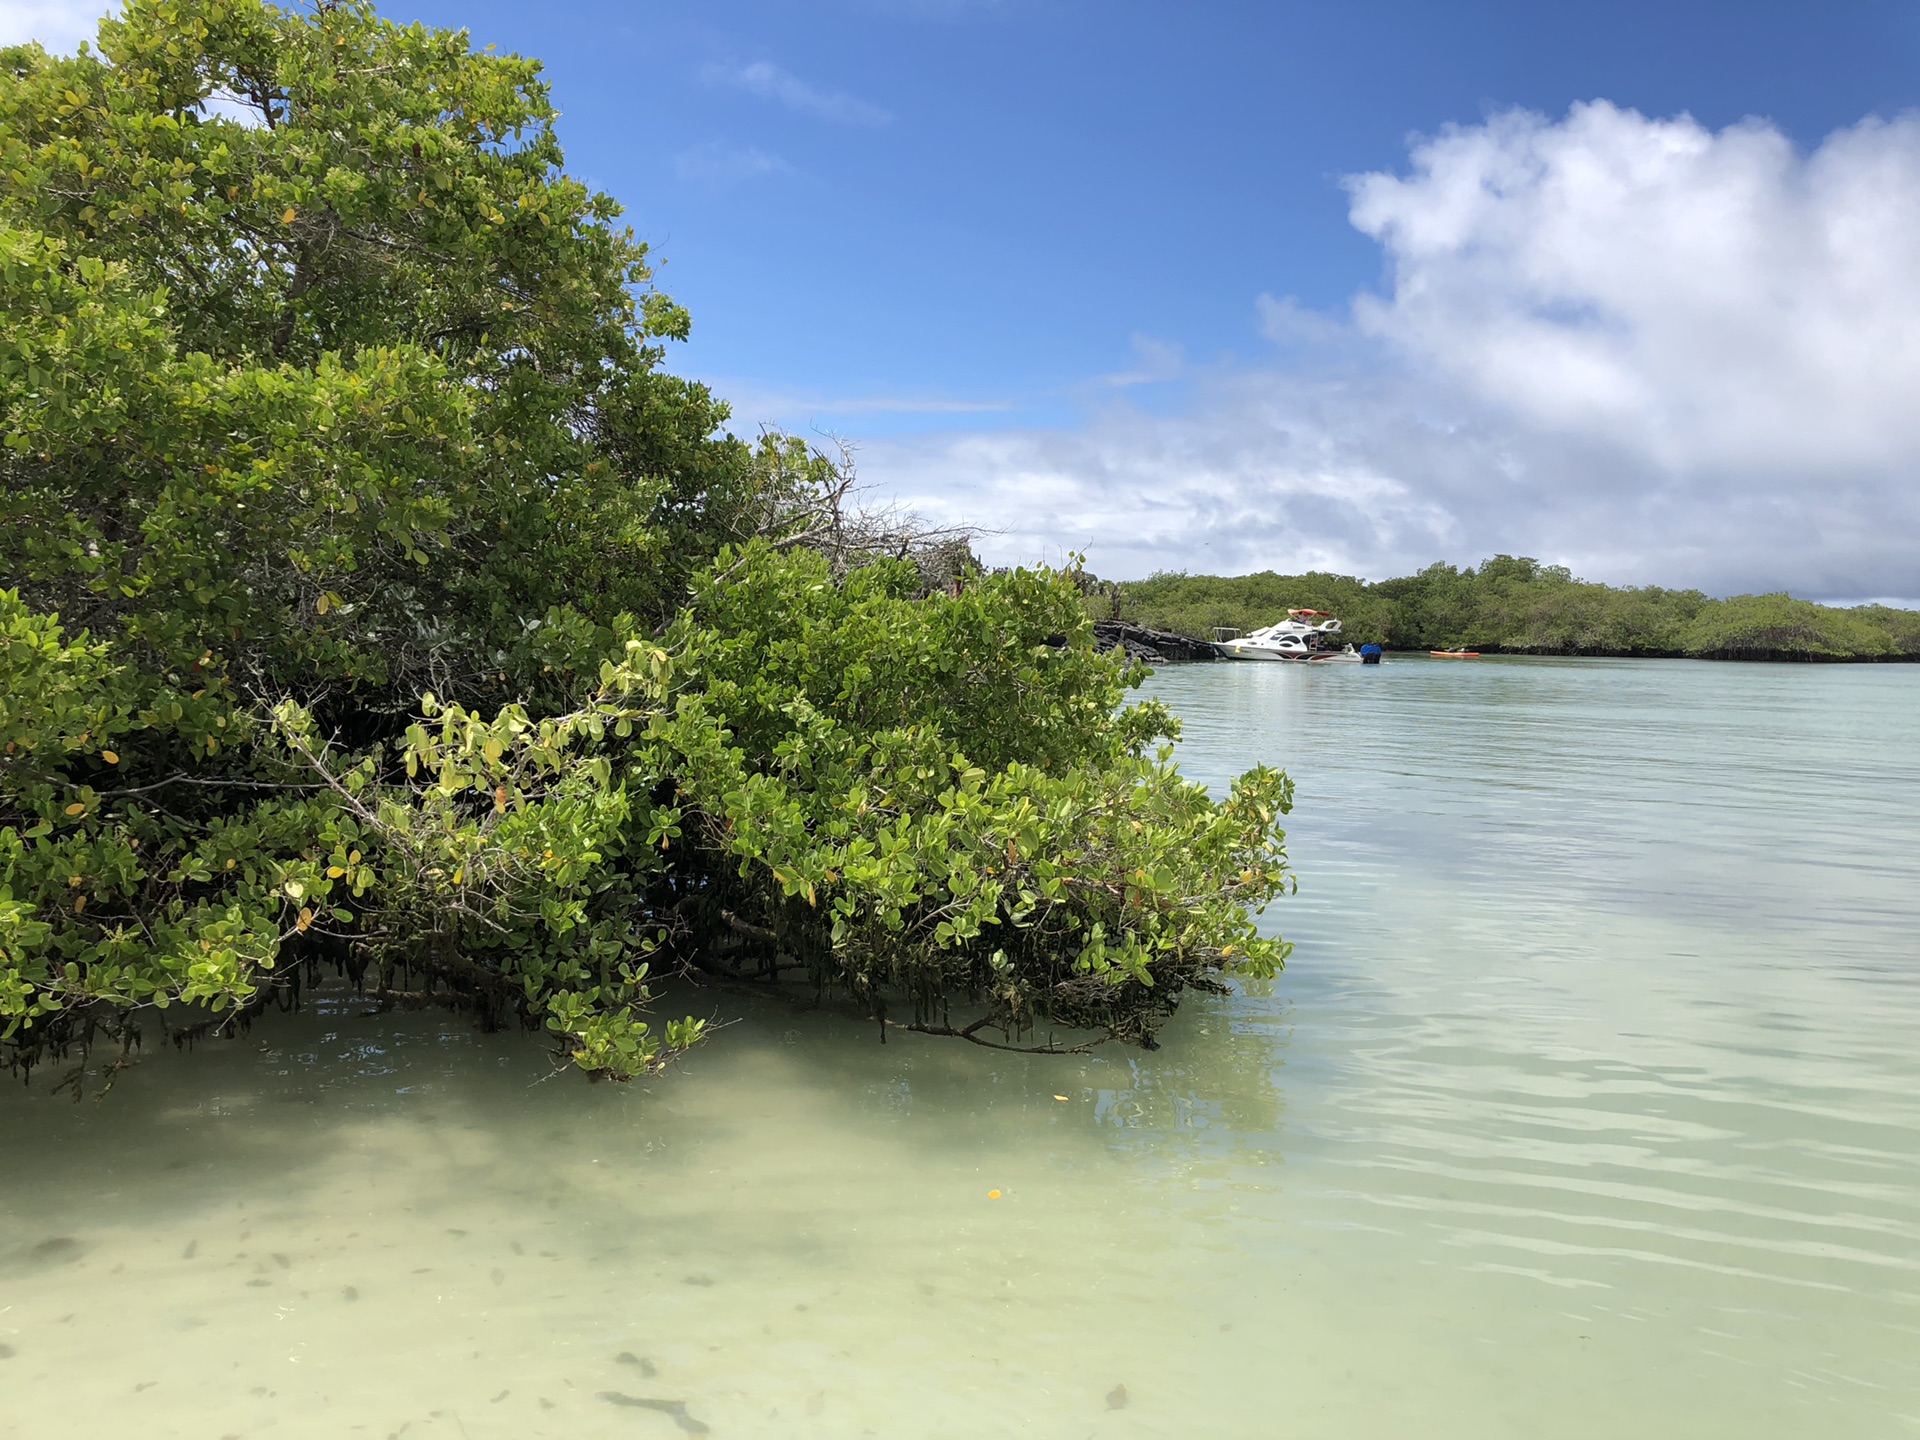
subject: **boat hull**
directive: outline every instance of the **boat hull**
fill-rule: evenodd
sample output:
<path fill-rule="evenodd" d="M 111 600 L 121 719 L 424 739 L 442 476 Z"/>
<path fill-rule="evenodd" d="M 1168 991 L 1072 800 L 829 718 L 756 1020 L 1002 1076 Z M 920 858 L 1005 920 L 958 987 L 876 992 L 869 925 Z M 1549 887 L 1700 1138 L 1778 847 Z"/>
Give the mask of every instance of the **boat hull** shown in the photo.
<path fill-rule="evenodd" d="M 1237 646 L 1235 642 L 1218 642 L 1218 649 L 1228 659 L 1313 666 L 1344 663 L 1361 663 L 1362 658 L 1357 652 L 1341 651 L 1312 654 L 1285 653 L 1271 648 L 1256 646 Z"/>

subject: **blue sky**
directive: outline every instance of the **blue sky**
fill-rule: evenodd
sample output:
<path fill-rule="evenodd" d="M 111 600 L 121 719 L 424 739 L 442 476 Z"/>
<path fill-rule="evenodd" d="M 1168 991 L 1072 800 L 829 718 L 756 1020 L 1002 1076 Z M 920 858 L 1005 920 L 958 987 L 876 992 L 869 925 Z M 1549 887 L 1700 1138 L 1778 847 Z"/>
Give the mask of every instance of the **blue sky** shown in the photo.
<path fill-rule="evenodd" d="M 1480 3 L 1146 4 L 1112 0 L 676 0 L 654 4 L 391 1 L 385 14 L 452 26 L 547 62 L 572 169 L 620 199 L 663 261 L 661 285 L 693 310 L 694 337 L 672 362 L 733 397 L 740 422 L 832 431 L 857 443 L 863 477 L 933 518 L 982 524 L 988 558 L 1026 561 L 1084 549 L 1100 573 L 1324 567 L 1377 576 L 1508 549 L 1566 563 L 1594 578 L 1852 598 L 1920 594 L 1920 405 L 1920 82 L 1920 4 Z M 69 28 L 88 0 L 0 0 L 0 32 Z"/>
<path fill-rule="evenodd" d="M 1687 111 L 1711 128 L 1766 115 L 1806 146 L 1871 112 L 1892 114 L 1920 100 L 1920 13 L 1913 5 L 1416 3 L 1150 4 L 1086 0 L 826 0 L 822 3 L 448 4 L 393 8 L 544 59 L 567 117 L 564 136 L 575 168 L 628 204 L 635 225 L 669 261 L 662 280 L 696 315 L 688 366 L 752 391 L 825 401 L 1011 405 L 1019 416 L 1062 420 L 1098 377 L 1141 370 L 1131 337 L 1144 336 L 1203 361 L 1262 352 L 1254 301 L 1267 292 L 1325 310 L 1381 279 L 1381 251 L 1349 223 L 1342 176 L 1403 165 L 1409 137 L 1517 104 L 1553 115 L 1598 96 L 1658 117 Z M 954 412 L 823 411 L 821 419 L 862 432 L 955 422 Z"/>

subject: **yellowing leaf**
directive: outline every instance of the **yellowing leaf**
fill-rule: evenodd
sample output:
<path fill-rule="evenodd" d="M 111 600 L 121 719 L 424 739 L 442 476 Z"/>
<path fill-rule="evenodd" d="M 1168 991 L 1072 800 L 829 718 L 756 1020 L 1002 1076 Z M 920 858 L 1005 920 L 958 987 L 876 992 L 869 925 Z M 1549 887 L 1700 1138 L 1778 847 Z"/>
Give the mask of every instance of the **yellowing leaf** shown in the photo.
<path fill-rule="evenodd" d="M 117 753 L 111 750 L 103 750 L 100 755 L 109 765 L 117 765 L 119 762 L 119 757 Z"/>
<path fill-rule="evenodd" d="M 86 806 L 82 803 L 75 802 L 67 807 L 65 813 L 69 816 L 76 816 L 84 814 L 86 810 Z"/>
<path fill-rule="evenodd" d="M 323 594 L 317 599 L 315 608 L 317 613 L 321 615 L 327 614 L 330 608 L 329 596 Z"/>
<path fill-rule="evenodd" d="M 313 910 L 304 907 L 299 913 L 295 923 L 296 931 L 305 932 L 311 926 L 313 919 Z"/>
<path fill-rule="evenodd" d="M 282 224 L 288 226 L 293 224 L 297 213 L 295 207 L 289 206 L 285 211 L 282 217 Z"/>

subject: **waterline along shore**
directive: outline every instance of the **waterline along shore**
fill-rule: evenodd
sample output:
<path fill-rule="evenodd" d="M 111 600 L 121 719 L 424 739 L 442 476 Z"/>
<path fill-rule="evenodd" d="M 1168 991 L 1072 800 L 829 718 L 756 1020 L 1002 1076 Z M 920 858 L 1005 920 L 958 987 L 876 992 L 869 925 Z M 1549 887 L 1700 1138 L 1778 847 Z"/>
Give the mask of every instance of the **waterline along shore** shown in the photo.
<path fill-rule="evenodd" d="M 1113 635 L 1171 661 L 1205 657 L 1180 649 L 1183 642 L 1208 642 L 1217 630 L 1249 631 L 1272 623 L 1290 608 L 1312 608 L 1340 616 L 1345 640 L 1407 651 L 1472 649 L 1484 653 L 1774 661 L 1891 662 L 1920 660 L 1920 612 L 1882 604 L 1824 605 L 1780 593 L 1713 598 L 1698 590 L 1611 586 L 1575 579 L 1566 568 L 1504 555 L 1464 569 L 1438 563 L 1412 576 L 1372 582 L 1328 573 L 1282 575 L 1271 572 L 1229 577 L 1160 572 L 1142 581 L 1109 582 L 1089 579 L 1083 584 L 1088 611 L 1096 622 L 1125 622 L 1136 630 Z M 1160 632 L 1171 644 L 1140 633 Z"/>

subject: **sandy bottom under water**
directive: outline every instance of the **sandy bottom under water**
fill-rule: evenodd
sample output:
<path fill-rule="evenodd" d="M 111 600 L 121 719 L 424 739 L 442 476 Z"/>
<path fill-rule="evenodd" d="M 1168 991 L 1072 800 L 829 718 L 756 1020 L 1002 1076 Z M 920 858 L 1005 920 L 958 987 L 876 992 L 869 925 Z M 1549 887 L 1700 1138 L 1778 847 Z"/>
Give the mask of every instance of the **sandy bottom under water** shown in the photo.
<path fill-rule="evenodd" d="M 848 1018 L 709 992 L 674 992 L 661 1005 L 735 1020 L 664 1080 L 623 1088 L 550 1077 L 540 1041 L 431 1016 L 374 1016 L 344 995 L 189 1054 L 150 1049 L 103 1100 L 51 1094 L 52 1074 L 0 1090 L 0 1440 L 58 1437 L 968 1437 L 1866 1437 L 1920 1432 L 1920 666 L 1841 674 L 1775 667 L 1434 665 L 1302 675 L 1279 667 L 1192 668 L 1156 682 L 1189 723 L 1189 767 L 1209 781 L 1259 759 L 1288 764 L 1303 784 L 1293 846 L 1304 889 L 1271 916 L 1300 946 L 1282 981 L 1183 1008 L 1160 1051 L 1031 1058 L 873 1030 Z"/>

